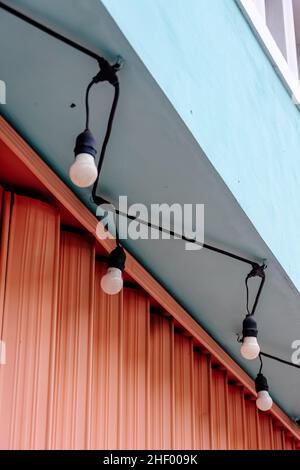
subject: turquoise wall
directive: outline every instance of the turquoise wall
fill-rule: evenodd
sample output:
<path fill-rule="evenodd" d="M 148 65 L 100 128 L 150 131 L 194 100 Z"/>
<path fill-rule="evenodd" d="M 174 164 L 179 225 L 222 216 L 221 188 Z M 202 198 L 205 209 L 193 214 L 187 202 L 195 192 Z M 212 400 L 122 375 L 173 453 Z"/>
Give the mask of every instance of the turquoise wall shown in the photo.
<path fill-rule="evenodd" d="M 299 237 L 300 221 L 299 209 L 300 195 L 300 115 L 234 0 L 101 0 L 142 60 L 167 96 L 262 237 L 273 252 L 296 286 L 300 289 Z"/>

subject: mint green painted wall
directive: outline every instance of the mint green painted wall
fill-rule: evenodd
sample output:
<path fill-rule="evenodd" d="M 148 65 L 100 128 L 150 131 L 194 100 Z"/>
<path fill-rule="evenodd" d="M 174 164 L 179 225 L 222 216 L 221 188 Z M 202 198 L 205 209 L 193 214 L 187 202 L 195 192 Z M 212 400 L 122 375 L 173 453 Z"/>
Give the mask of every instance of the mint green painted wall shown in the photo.
<path fill-rule="evenodd" d="M 299 254 L 300 228 L 300 115 L 234 0 L 101 0 L 167 96 L 258 231 L 298 288 L 300 288 L 300 258 Z"/>

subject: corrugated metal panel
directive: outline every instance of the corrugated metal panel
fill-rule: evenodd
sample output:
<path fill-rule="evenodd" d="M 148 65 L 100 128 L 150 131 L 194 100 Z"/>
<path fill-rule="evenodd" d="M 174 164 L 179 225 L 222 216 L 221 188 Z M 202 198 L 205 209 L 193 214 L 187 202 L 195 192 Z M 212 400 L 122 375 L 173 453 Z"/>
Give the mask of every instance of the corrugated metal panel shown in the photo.
<path fill-rule="evenodd" d="M 194 373 L 193 352 L 193 343 L 191 339 L 179 333 L 175 333 L 174 338 L 174 376 L 174 387 L 175 393 L 174 400 L 174 449 L 193 449 L 195 444 L 194 442 L 195 430 L 194 418 L 195 414 L 194 409 L 194 391 L 193 387 L 194 383 L 193 371 Z"/>
<path fill-rule="evenodd" d="M 49 408 L 49 372 L 51 368 L 51 356 L 56 315 L 57 297 L 57 280 L 59 228 L 59 215 L 55 209 L 41 202 L 15 196 L 11 219 L 4 302 L 3 325 L 3 339 L 6 343 L 7 363 L 0 368 L 0 413 L 1 417 L 0 446 L 5 449 L 9 448 L 16 449 L 45 448 L 47 440 L 47 420 Z"/>
<path fill-rule="evenodd" d="M 150 351 L 150 308 L 148 295 L 141 291 L 126 288 L 124 292 L 123 306 L 124 316 L 122 339 L 122 364 L 121 379 L 120 438 L 120 448 L 137 449 L 144 449 L 148 447 L 149 425 L 149 403 Z"/>
<path fill-rule="evenodd" d="M 283 450 L 284 448 L 284 442 L 283 444 L 284 434 L 282 428 L 278 426 L 273 426 L 274 444 L 274 449 L 277 450 Z"/>
<path fill-rule="evenodd" d="M 111 296 L 105 295 L 100 288 L 100 281 L 105 269 L 104 264 L 96 262 L 96 265 L 94 297 L 95 301 L 95 308 L 93 322 L 93 356 L 91 432 L 91 449 L 117 449 L 119 445 L 121 431 L 120 426 L 121 375 L 122 365 L 123 331 L 123 295 Z"/>
<path fill-rule="evenodd" d="M 100 288 L 100 280 L 105 268 L 103 263 L 96 262 L 93 243 L 86 236 L 59 231 L 59 215 L 55 209 L 39 201 L 16 196 L 12 212 L 10 194 L 6 193 L 1 207 L 0 304 L 4 339 L 7 344 L 8 364 L 0 367 L 0 409 L 1 413 L 0 448 L 129 449 L 141 448 L 182 449 L 250 449 L 295 448 L 295 440 L 274 421 L 270 415 L 257 412 L 255 401 L 245 399 L 243 388 L 238 384 L 228 384 L 227 372 L 212 363 L 215 359 L 194 345 L 193 339 L 181 331 L 174 332 L 174 320 L 159 313 L 150 313 L 150 299 L 143 290 L 125 287 L 120 295 L 113 297 L 105 295 Z"/>
<path fill-rule="evenodd" d="M 273 426 L 272 419 L 270 415 L 263 413 L 259 413 L 259 420 L 261 432 L 261 446 L 262 450 L 273 450 L 274 448 Z"/>
<path fill-rule="evenodd" d="M 245 448 L 249 450 L 257 450 L 261 449 L 260 432 L 258 412 L 255 401 L 246 399 L 245 402 L 245 411 L 246 433 L 246 439 Z"/>
<path fill-rule="evenodd" d="M 194 355 L 194 397 L 195 405 L 194 409 L 195 413 L 195 448 L 202 449 L 211 449 L 211 371 L 211 357 L 207 354 L 203 354 L 195 350 Z"/>
<path fill-rule="evenodd" d="M 242 388 L 235 385 L 228 385 L 228 402 L 229 408 L 228 412 L 229 426 L 229 448 L 243 450 L 246 446 L 245 438 L 246 434 L 245 421 L 245 406 L 244 393 Z"/>
<path fill-rule="evenodd" d="M 92 329 L 94 282 L 94 246 L 80 235 L 68 233 L 62 233 L 60 251 L 60 268 L 56 344 L 54 383 L 52 387 L 53 394 L 52 398 L 53 402 L 51 442 L 51 448 L 83 449 L 90 446 L 90 430 L 91 390 L 92 348 L 93 342 Z"/>
<path fill-rule="evenodd" d="M 284 433 L 284 449 L 287 450 L 294 450 L 295 446 L 293 438 L 285 432 Z"/>
<path fill-rule="evenodd" d="M 174 402 L 174 333 L 172 321 L 168 318 L 152 313 L 150 327 L 150 406 L 149 447 L 152 449 L 169 449 L 173 448 L 173 424 Z"/>
<path fill-rule="evenodd" d="M 8 245 L 11 213 L 11 194 L 7 192 L 4 193 L 3 189 L 0 186 L 0 228 L 1 226 L 0 237 L 0 333 L 0 341 L 2 338 L 1 336 L 3 331 L 2 326 L 4 311 L 4 303 L 6 282 L 7 266 Z"/>
<path fill-rule="evenodd" d="M 228 399 L 227 376 L 225 371 L 217 369 L 212 369 L 212 395 L 211 399 L 212 407 L 212 449 L 228 449 L 229 434 L 228 413 Z"/>

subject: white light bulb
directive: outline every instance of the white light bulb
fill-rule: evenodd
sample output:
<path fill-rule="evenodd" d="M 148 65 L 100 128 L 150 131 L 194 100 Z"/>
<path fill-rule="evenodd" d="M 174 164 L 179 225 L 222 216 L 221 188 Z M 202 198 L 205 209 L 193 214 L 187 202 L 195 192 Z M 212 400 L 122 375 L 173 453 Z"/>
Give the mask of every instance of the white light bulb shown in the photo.
<path fill-rule="evenodd" d="M 243 342 L 241 346 L 241 354 L 245 359 L 249 360 L 253 360 L 257 358 L 259 354 L 260 350 L 256 337 L 243 337 Z"/>
<path fill-rule="evenodd" d="M 272 408 L 273 402 L 272 398 L 271 397 L 268 392 L 269 391 L 264 390 L 258 392 L 257 397 L 256 404 L 258 409 L 262 411 L 268 411 Z"/>
<path fill-rule="evenodd" d="M 112 267 L 108 268 L 107 273 L 102 277 L 101 282 L 101 287 L 103 291 L 107 294 L 112 295 L 114 295 L 118 293 L 122 290 L 123 284 L 122 272 L 119 268 Z"/>
<path fill-rule="evenodd" d="M 71 166 L 69 171 L 69 175 L 73 183 L 77 186 L 83 188 L 91 186 L 95 182 L 97 178 L 97 168 L 95 164 L 95 160 L 93 156 L 87 153 L 80 153 L 75 157 L 75 161 Z"/>

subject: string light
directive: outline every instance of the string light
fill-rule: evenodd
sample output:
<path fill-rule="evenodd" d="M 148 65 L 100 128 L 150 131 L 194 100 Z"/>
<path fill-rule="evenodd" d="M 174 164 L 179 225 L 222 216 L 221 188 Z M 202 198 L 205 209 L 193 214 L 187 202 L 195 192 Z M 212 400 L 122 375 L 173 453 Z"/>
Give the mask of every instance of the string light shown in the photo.
<path fill-rule="evenodd" d="M 85 188 L 93 185 L 97 178 L 98 174 L 97 168 L 95 162 L 95 157 L 97 152 L 96 148 L 96 141 L 93 135 L 87 127 L 77 138 L 74 153 L 75 151 L 75 162 L 71 166 L 69 171 L 69 175 L 73 183 L 77 186 L 81 188 Z"/>
<path fill-rule="evenodd" d="M 247 315 L 243 322 L 243 337 L 242 344 L 240 349 L 242 357 L 248 360 L 253 360 L 257 358 L 260 352 L 260 348 L 257 340 L 258 330 L 256 321 L 252 315 Z"/>
<path fill-rule="evenodd" d="M 272 408 L 273 402 L 273 401 L 269 393 L 269 388 L 268 383 L 266 378 L 262 373 L 263 362 L 262 361 L 261 354 L 260 356 L 261 366 L 258 374 L 255 380 L 255 386 L 257 394 L 257 398 L 256 403 L 258 409 L 265 412 L 270 410 Z"/>
<path fill-rule="evenodd" d="M 108 268 L 106 274 L 102 277 L 101 282 L 101 287 L 104 292 L 109 295 L 113 295 L 117 294 L 122 290 L 123 286 L 123 272 L 125 268 L 125 263 L 126 257 L 125 252 L 121 246 L 117 246 L 110 254 L 108 260 Z"/>

